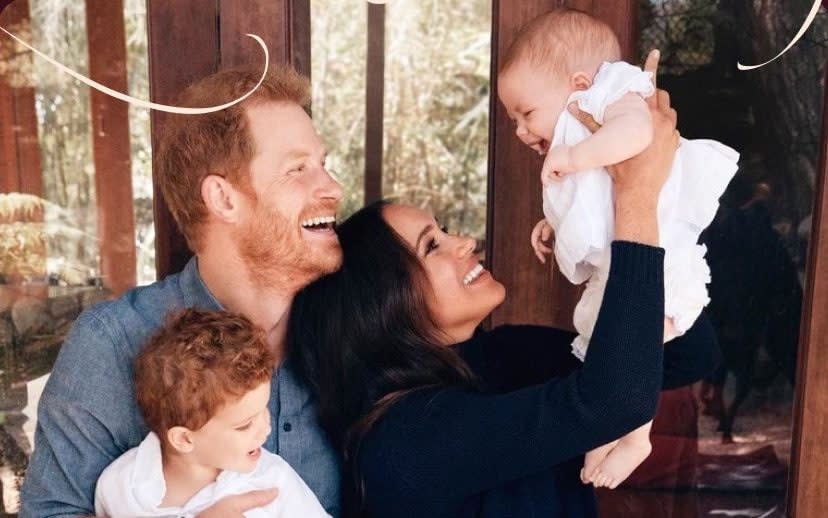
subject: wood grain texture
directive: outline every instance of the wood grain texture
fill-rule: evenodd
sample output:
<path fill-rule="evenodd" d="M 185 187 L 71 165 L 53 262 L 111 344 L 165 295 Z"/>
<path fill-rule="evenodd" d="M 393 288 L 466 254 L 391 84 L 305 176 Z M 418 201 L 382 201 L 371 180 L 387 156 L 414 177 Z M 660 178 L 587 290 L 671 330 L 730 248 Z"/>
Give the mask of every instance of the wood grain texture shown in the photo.
<path fill-rule="evenodd" d="M 637 3 L 630 0 L 616 2 L 528 0 L 517 2 L 493 0 L 492 95 L 490 113 L 490 140 L 488 194 L 487 254 L 491 271 L 507 287 L 507 299 L 492 315 L 491 324 L 514 323 L 532 323 L 572 329 L 572 314 L 582 288 L 572 286 L 555 267 L 542 265 L 537 261 L 529 244 L 529 236 L 534 225 L 542 216 L 539 180 L 542 158 L 525 148 L 514 135 L 514 126 L 496 97 L 498 64 L 521 27 L 535 17 L 555 7 L 566 5 L 587 11 L 608 22 L 618 32 L 626 57 L 632 56 L 637 40 Z"/>
<path fill-rule="evenodd" d="M 105 286 L 117 295 L 136 284 L 136 257 L 131 166 L 128 104 L 90 88 L 91 117 L 94 157 L 98 239 L 100 266 Z M 123 0 L 86 0 L 86 12 L 89 60 L 89 72 L 91 79 L 120 92 L 128 92 Z"/>
<path fill-rule="evenodd" d="M 0 192 L 20 192 L 39 196 L 43 196 L 43 188 L 37 118 L 35 108 L 35 95 L 30 73 L 25 72 L 16 77 L 12 77 L 13 70 L 0 76 Z M 19 35 L 24 35 L 29 31 L 30 21 L 30 8 L 28 0 L 17 0 L 4 9 L 0 18 L 0 25 Z M 6 52 L 15 52 L 15 69 L 25 65 L 31 65 L 33 55 L 28 51 L 24 52 L 4 34 L 3 46 Z"/>
<path fill-rule="evenodd" d="M 149 0 L 147 8 L 150 96 L 154 102 L 172 104 L 180 92 L 189 84 L 216 71 L 219 64 L 218 12 L 216 2 L 208 0 Z M 156 237 L 156 264 L 157 278 L 161 279 L 182 269 L 191 254 L 171 215 L 158 185 L 154 179 L 154 218 Z M 153 165 L 155 169 L 160 134 L 168 117 L 178 116 L 153 110 L 151 114 L 151 136 L 153 151 Z"/>
<path fill-rule="evenodd" d="M 256 34 L 262 38 L 268 46 L 271 63 L 284 63 L 289 61 L 290 35 L 289 0 L 238 0 L 228 1 L 219 1 L 220 61 L 220 67 L 225 68 L 240 65 L 261 63 L 263 59 L 261 50 L 256 42 L 244 34 L 251 33 Z"/>
<path fill-rule="evenodd" d="M 310 0 L 290 0 L 288 5 L 289 11 L 289 51 L 286 59 L 289 59 L 295 69 L 306 77 L 311 78 L 311 61 L 312 57 L 311 48 L 311 21 L 310 17 L 311 9 Z"/>
<path fill-rule="evenodd" d="M 385 5 L 366 3 L 367 12 L 367 28 L 366 107 L 365 152 L 364 194 L 366 204 L 379 200 L 382 196 L 383 144 L 384 131 L 385 39 L 385 22 L 386 10 Z"/>
<path fill-rule="evenodd" d="M 19 192 L 20 178 L 17 156 L 17 148 L 15 126 L 15 109 L 14 90 L 4 77 L 0 77 L 0 193 Z"/>
<path fill-rule="evenodd" d="M 828 102 L 823 101 L 823 119 L 820 163 L 814 207 L 803 306 L 804 310 L 800 328 L 800 343 L 794 407 L 794 425 L 787 509 L 788 516 L 799 518 L 815 518 L 825 516 L 828 505 L 828 465 L 825 460 L 828 456 L 828 123 Z"/>
<path fill-rule="evenodd" d="M 310 0 L 163 0 L 148 0 L 148 12 L 151 98 L 157 102 L 172 103 L 181 90 L 193 82 L 226 67 L 262 62 L 262 53 L 255 41 L 244 35 L 250 32 L 259 35 L 267 43 L 272 64 L 292 63 L 301 73 L 310 76 Z M 160 192 L 155 189 L 154 212 L 156 232 L 156 264 L 158 279 L 180 270 L 192 254 L 175 224 Z M 157 148 L 158 138 L 168 114 L 153 111 L 152 116 L 152 147 Z"/>

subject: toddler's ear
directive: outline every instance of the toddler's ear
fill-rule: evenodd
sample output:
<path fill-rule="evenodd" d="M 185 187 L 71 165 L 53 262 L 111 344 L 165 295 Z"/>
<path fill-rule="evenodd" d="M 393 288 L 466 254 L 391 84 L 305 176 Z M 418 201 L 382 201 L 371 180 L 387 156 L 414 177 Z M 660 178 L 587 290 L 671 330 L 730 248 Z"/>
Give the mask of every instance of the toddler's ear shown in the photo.
<path fill-rule="evenodd" d="M 575 90 L 585 90 L 591 87 L 592 81 L 590 77 L 586 73 L 582 72 L 576 72 L 571 76 L 570 81 L 570 86 Z"/>
<path fill-rule="evenodd" d="M 190 430 L 182 426 L 174 426 L 167 431 L 167 443 L 180 453 L 188 453 L 192 451 L 194 447 L 193 438 Z"/>

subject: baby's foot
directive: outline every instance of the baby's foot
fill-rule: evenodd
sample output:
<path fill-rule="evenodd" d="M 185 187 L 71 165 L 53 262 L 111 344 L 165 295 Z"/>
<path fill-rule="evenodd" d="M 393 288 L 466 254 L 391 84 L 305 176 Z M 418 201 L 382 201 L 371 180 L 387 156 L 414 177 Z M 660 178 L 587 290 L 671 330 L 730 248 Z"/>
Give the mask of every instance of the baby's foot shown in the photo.
<path fill-rule="evenodd" d="M 650 454 L 652 447 L 649 441 L 621 441 L 604 459 L 597 468 L 590 479 L 595 487 L 607 487 L 613 490 L 630 475 Z"/>
<path fill-rule="evenodd" d="M 592 476 L 595 471 L 608 455 L 617 445 L 619 441 L 614 441 L 594 449 L 586 453 L 584 461 L 584 465 L 580 473 L 581 479 L 584 484 L 588 484 L 592 481 Z"/>

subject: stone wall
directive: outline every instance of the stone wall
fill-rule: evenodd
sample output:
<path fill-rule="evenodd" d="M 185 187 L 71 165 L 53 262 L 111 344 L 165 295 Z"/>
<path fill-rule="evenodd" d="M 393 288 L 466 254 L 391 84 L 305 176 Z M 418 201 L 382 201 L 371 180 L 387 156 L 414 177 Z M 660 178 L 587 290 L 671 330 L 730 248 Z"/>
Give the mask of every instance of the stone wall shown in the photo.
<path fill-rule="evenodd" d="M 0 353 L 5 352 L 25 353 L 29 348 L 42 346 L 44 342 L 53 343 L 60 340 L 81 311 L 107 298 L 108 292 L 104 289 L 93 287 L 66 287 L 39 285 L 24 285 L 18 286 L 0 285 Z"/>

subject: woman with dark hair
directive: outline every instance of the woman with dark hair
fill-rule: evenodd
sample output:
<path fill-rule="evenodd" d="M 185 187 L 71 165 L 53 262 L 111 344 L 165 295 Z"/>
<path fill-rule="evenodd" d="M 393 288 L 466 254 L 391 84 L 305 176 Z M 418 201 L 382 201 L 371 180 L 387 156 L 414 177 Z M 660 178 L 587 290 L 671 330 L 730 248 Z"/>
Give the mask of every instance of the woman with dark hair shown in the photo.
<path fill-rule="evenodd" d="M 345 457 L 345 509 L 349 516 L 396 517 L 479 517 L 538 516 L 595 517 L 597 513 L 592 488 L 582 482 L 580 471 L 585 452 L 620 437 L 652 419 L 660 390 L 693 382 L 711 371 L 715 356 L 715 339 L 704 316 L 682 337 L 663 347 L 663 250 L 658 247 L 657 200 L 678 143 L 674 113 L 665 92 L 659 92 L 659 106 L 653 109 L 655 132 L 653 143 L 644 153 L 613 169 L 616 217 L 611 273 L 586 360 L 582 365 L 571 353 L 572 332 L 538 326 L 501 326 L 487 332 L 480 329 L 481 322 L 504 300 L 505 290 L 477 261 L 474 240 L 446 234 L 428 213 L 412 207 L 379 202 L 360 210 L 337 228 L 344 255 L 342 269 L 311 284 L 294 300 L 288 334 L 290 355 L 318 396 L 321 425 Z"/>

